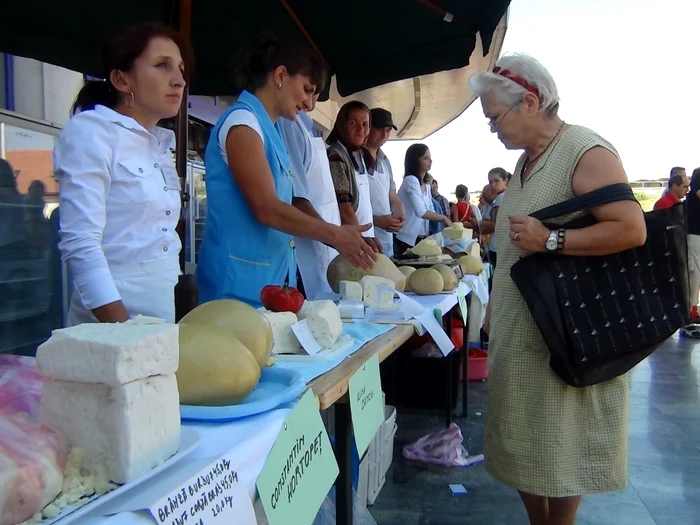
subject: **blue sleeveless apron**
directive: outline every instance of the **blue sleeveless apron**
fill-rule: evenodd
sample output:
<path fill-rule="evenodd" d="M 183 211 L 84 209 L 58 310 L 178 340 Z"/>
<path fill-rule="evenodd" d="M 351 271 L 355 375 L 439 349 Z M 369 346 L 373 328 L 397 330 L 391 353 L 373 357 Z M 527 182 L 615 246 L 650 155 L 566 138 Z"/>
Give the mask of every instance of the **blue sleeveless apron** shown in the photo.
<path fill-rule="evenodd" d="M 286 281 L 292 286 L 296 286 L 296 267 L 292 236 L 261 224 L 254 216 L 221 153 L 218 137 L 221 127 L 231 112 L 242 109 L 252 112 L 257 119 L 263 132 L 265 153 L 274 181 L 277 198 L 290 205 L 292 201 L 292 178 L 291 165 L 282 138 L 261 102 L 253 95 L 244 90 L 236 103 L 225 111 L 213 129 L 205 152 L 207 211 L 204 235 L 199 254 L 196 274 L 200 304 L 217 299 L 227 298 L 240 300 L 256 308 L 260 307 L 260 294 L 262 287 L 269 284 L 282 285 Z"/>

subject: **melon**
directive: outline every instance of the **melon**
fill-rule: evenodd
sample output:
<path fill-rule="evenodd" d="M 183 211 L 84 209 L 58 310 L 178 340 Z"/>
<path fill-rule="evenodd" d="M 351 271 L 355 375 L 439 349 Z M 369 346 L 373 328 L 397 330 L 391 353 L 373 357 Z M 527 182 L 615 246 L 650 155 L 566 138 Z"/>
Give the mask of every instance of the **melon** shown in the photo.
<path fill-rule="evenodd" d="M 457 287 L 458 281 L 457 277 L 454 271 L 448 266 L 444 264 L 435 264 L 431 268 L 439 272 L 443 279 L 444 283 L 442 291 L 450 291 Z"/>
<path fill-rule="evenodd" d="M 419 257 L 433 257 L 441 255 L 442 251 L 441 247 L 437 244 L 435 240 L 431 239 L 424 239 L 417 244 L 411 249 L 412 253 Z"/>
<path fill-rule="evenodd" d="M 342 255 L 338 255 L 329 265 L 327 272 L 327 279 L 330 286 L 335 293 L 339 293 L 339 282 L 344 280 L 358 282 L 364 277 L 368 275 L 387 278 L 395 283 L 395 289 L 402 292 L 405 290 L 406 280 L 405 276 L 388 257 L 382 254 L 376 254 L 377 258 L 371 270 L 367 271 L 363 269 L 355 267 Z"/>
<path fill-rule="evenodd" d="M 219 299 L 199 305 L 181 319 L 180 323 L 204 325 L 226 331 L 240 341 L 249 351 L 253 356 L 261 369 L 265 368 L 270 357 L 274 341 L 272 329 L 268 320 L 259 312 L 249 305 L 236 300 L 226 299 Z"/>
<path fill-rule="evenodd" d="M 432 268 L 419 268 L 409 276 L 409 285 L 412 291 L 419 295 L 434 295 L 443 291 L 444 285 L 444 281 L 442 275 L 436 270 Z"/>
<path fill-rule="evenodd" d="M 460 257 L 459 257 L 458 261 L 465 275 L 479 275 L 483 271 L 484 267 L 483 263 L 480 258 L 476 257 L 472 255 L 465 255 Z"/>
<path fill-rule="evenodd" d="M 417 270 L 413 267 L 409 266 L 402 266 L 398 268 L 405 276 L 406 278 L 406 284 L 404 292 L 405 291 L 411 291 L 408 281 L 411 274 Z"/>
<path fill-rule="evenodd" d="M 261 372 L 258 362 L 249 350 L 235 337 L 228 332 L 206 324 L 183 323 L 179 325 L 179 355 L 180 363 L 176 375 L 181 405 L 222 406 L 238 404 L 246 399 L 258 384 Z"/>

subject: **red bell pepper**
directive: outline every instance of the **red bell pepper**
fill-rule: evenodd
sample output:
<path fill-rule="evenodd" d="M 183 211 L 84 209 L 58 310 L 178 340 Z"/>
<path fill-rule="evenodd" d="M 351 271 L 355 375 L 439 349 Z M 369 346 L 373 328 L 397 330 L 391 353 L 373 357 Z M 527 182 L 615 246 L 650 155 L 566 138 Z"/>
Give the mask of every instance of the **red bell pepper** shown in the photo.
<path fill-rule="evenodd" d="M 291 312 L 296 314 L 302 307 L 305 300 L 303 294 L 296 289 L 289 287 L 285 284 L 284 286 L 270 285 L 263 287 L 260 297 L 261 302 L 265 308 L 274 312 Z"/>

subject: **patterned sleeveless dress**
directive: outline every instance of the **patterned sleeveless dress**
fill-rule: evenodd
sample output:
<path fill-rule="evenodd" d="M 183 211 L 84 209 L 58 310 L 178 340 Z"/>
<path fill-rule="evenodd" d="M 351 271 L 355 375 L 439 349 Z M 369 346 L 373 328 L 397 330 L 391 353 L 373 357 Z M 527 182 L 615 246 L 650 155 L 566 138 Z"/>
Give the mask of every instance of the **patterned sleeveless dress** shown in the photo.
<path fill-rule="evenodd" d="M 510 242 L 508 216 L 528 214 L 574 197 L 571 179 L 580 158 L 591 148 L 601 146 L 618 155 L 612 145 L 590 129 L 570 125 L 537 161 L 531 174 L 523 184 L 520 177 L 525 156 L 520 158 L 498 215 L 496 231 L 499 240 L 499 253 L 492 294 L 491 331 L 489 350 L 489 399 L 485 429 L 486 470 L 498 480 L 519 491 L 536 495 L 556 498 L 619 490 L 625 487 L 627 479 L 627 441 L 629 398 L 629 380 L 627 374 L 595 386 L 580 388 L 570 387 L 552 371 L 549 365 L 549 351 L 525 303 L 510 276 L 510 268 L 525 253 Z"/>

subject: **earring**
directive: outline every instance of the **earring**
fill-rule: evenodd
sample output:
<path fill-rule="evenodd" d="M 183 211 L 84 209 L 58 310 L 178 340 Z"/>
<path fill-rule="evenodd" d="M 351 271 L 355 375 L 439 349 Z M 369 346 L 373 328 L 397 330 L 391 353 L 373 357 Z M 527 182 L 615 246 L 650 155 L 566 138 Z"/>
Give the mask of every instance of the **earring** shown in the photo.
<path fill-rule="evenodd" d="M 281 89 L 282 85 L 281 83 L 278 83 L 277 87 L 279 88 L 277 89 Z"/>
<path fill-rule="evenodd" d="M 130 91 L 131 100 L 131 104 L 129 104 L 129 99 L 127 98 L 125 102 L 126 106 L 130 108 L 133 108 L 135 104 L 135 99 L 133 91 Z"/>

